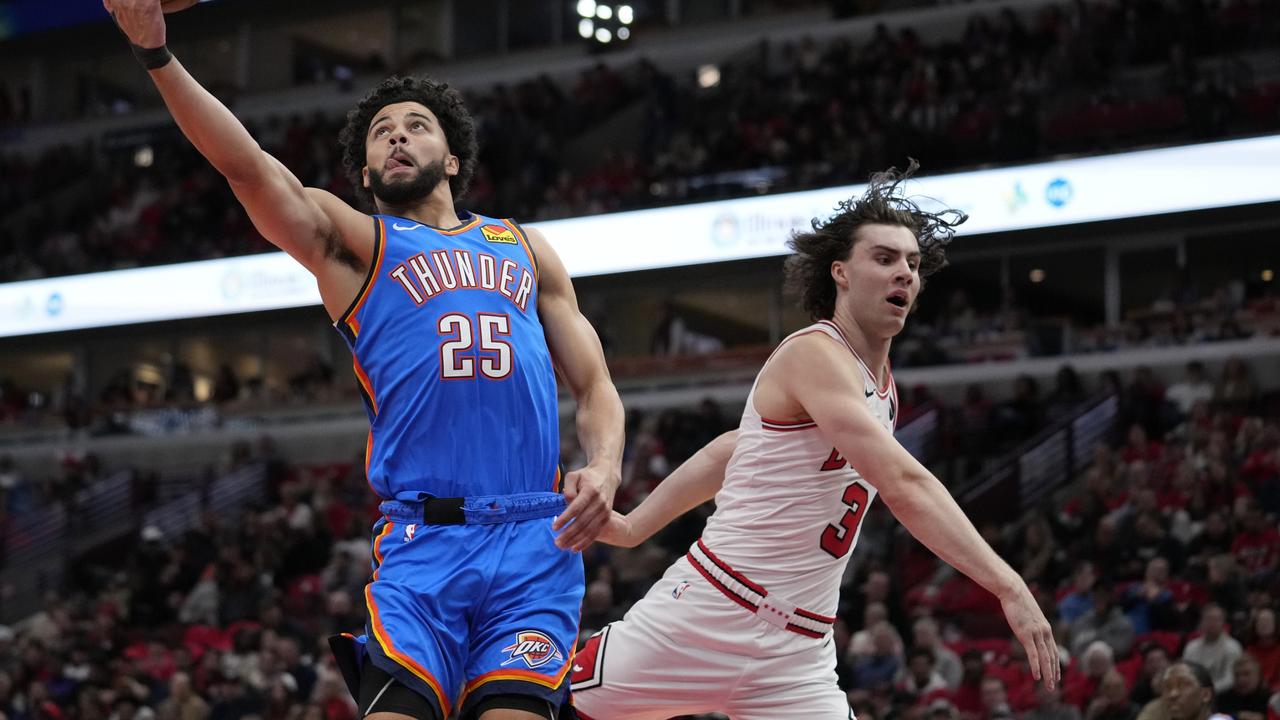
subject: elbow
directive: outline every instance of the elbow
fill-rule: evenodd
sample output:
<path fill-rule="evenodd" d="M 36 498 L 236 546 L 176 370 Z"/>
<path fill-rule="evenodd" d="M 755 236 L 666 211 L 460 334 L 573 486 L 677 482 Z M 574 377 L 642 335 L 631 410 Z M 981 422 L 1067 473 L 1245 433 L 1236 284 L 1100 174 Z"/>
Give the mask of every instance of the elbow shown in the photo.
<path fill-rule="evenodd" d="M 571 387 L 571 392 L 580 410 L 599 408 L 601 403 L 611 405 L 615 405 L 620 409 L 622 405 L 620 397 L 615 387 L 611 381 L 607 373 L 601 373 L 588 382 L 579 387 Z"/>
<path fill-rule="evenodd" d="M 913 515 L 917 511 L 927 507 L 929 494 L 927 484 L 934 480 L 928 474 L 912 472 L 907 468 L 892 468 L 874 478 L 868 478 L 876 488 L 879 495 L 895 515 L 901 520 L 903 515 Z"/>

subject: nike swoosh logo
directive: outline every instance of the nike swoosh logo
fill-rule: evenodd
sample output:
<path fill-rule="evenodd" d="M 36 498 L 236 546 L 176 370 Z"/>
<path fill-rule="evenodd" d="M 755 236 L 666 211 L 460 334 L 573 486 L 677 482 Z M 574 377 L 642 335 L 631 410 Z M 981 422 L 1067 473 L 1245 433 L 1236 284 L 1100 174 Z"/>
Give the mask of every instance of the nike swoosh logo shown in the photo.
<path fill-rule="evenodd" d="M 870 391 L 865 391 L 864 389 L 865 395 L 868 398 L 872 397 L 872 395 L 876 393 L 875 392 L 874 390 Z"/>
<path fill-rule="evenodd" d="M 576 663 L 573 667 L 573 671 L 576 672 L 582 672 L 583 668 L 581 665 L 576 665 Z"/>
<path fill-rule="evenodd" d="M 399 231 L 407 231 L 417 229 L 425 226 L 422 224 L 415 224 L 411 226 L 402 226 L 397 223 L 393 223 L 393 229 Z"/>

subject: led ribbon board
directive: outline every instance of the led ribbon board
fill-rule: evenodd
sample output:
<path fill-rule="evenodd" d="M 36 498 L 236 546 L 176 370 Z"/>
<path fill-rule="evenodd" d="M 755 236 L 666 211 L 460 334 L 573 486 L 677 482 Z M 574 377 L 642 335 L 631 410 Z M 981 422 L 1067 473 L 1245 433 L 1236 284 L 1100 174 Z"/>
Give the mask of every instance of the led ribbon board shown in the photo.
<path fill-rule="evenodd" d="M 922 178 L 908 184 L 908 192 L 969 213 L 970 220 L 960 228 L 961 234 L 980 234 L 1279 201 L 1280 135 Z M 235 258 L 0 284 L 0 337 L 316 305 L 321 301 L 313 279 L 305 269 L 281 252 Z M 809 228 L 810 218 L 828 216 L 839 201 L 862 194 L 864 185 L 857 185 L 538 223 L 573 276 L 586 276 L 781 255 L 791 231 Z"/>

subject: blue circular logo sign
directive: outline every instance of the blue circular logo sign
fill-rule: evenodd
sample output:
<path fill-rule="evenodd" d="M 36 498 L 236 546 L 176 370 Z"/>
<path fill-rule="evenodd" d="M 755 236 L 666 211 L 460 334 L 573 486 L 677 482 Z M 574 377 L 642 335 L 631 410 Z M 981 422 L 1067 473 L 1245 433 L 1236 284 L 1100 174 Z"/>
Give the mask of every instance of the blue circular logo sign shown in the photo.
<path fill-rule="evenodd" d="M 1073 197 L 1074 191 L 1073 187 L 1069 181 L 1061 177 L 1053 180 L 1047 185 L 1045 193 L 1046 201 L 1051 205 L 1055 207 L 1062 207 L 1069 203 Z"/>
<path fill-rule="evenodd" d="M 63 296 L 58 292 L 53 292 L 48 298 L 46 302 L 46 312 L 48 316 L 53 317 L 58 315 L 63 311 L 65 304 Z"/>

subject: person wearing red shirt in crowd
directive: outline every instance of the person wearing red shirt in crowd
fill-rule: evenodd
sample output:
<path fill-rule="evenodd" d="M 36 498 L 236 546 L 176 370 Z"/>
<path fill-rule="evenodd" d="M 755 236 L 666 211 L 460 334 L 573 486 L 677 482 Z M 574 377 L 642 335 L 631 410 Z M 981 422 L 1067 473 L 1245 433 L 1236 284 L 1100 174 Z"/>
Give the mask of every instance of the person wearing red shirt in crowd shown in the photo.
<path fill-rule="evenodd" d="M 1115 668 L 1113 650 L 1104 642 L 1098 639 L 1088 646 L 1075 665 L 1067 670 L 1063 679 L 1063 701 L 1077 707 L 1085 707 L 1091 698 L 1096 695 L 1102 679 L 1107 673 Z"/>
<path fill-rule="evenodd" d="M 1126 464 L 1141 461 L 1149 463 L 1155 463 L 1160 459 L 1164 451 L 1163 445 L 1155 440 L 1150 440 L 1144 427 L 1140 424 L 1135 423 L 1129 427 L 1126 445 L 1121 449 L 1121 459 Z"/>
<path fill-rule="evenodd" d="M 1236 535 L 1230 550 L 1245 571 L 1254 578 L 1262 580 L 1268 579 L 1275 573 L 1280 555 L 1280 533 L 1275 526 L 1269 525 L 1257 501 L 1251 498 L 1246 501 L 1242 524 L 1244 529 Z"/>
<path fill-rule="evenodd" d="M 1255 658 L 1259 664 L 1263 684 L 1272 690 L 1280 692 L 1280 636 L 1277 632 L 1277 621 L 1276 612 L 1270 608 L 1262 608 L 1255 612 L 1246 630 L 1245 639 L 1247 643 L 1246 652 Z"/>
<path fill-rule="evenodd" d="M 938 697 L 946 697 L 950 699 L 963 718 L 973 718 L 982 714 L 984 709 L 981 692 L 982 684 L 985 677 L 985 664 L 981 650 L 968 649 L 961 656 L 963 670 L 961 682 L 953 691 L 939 691 L 926 695 L 924 699 L 930 702 Z"/>

